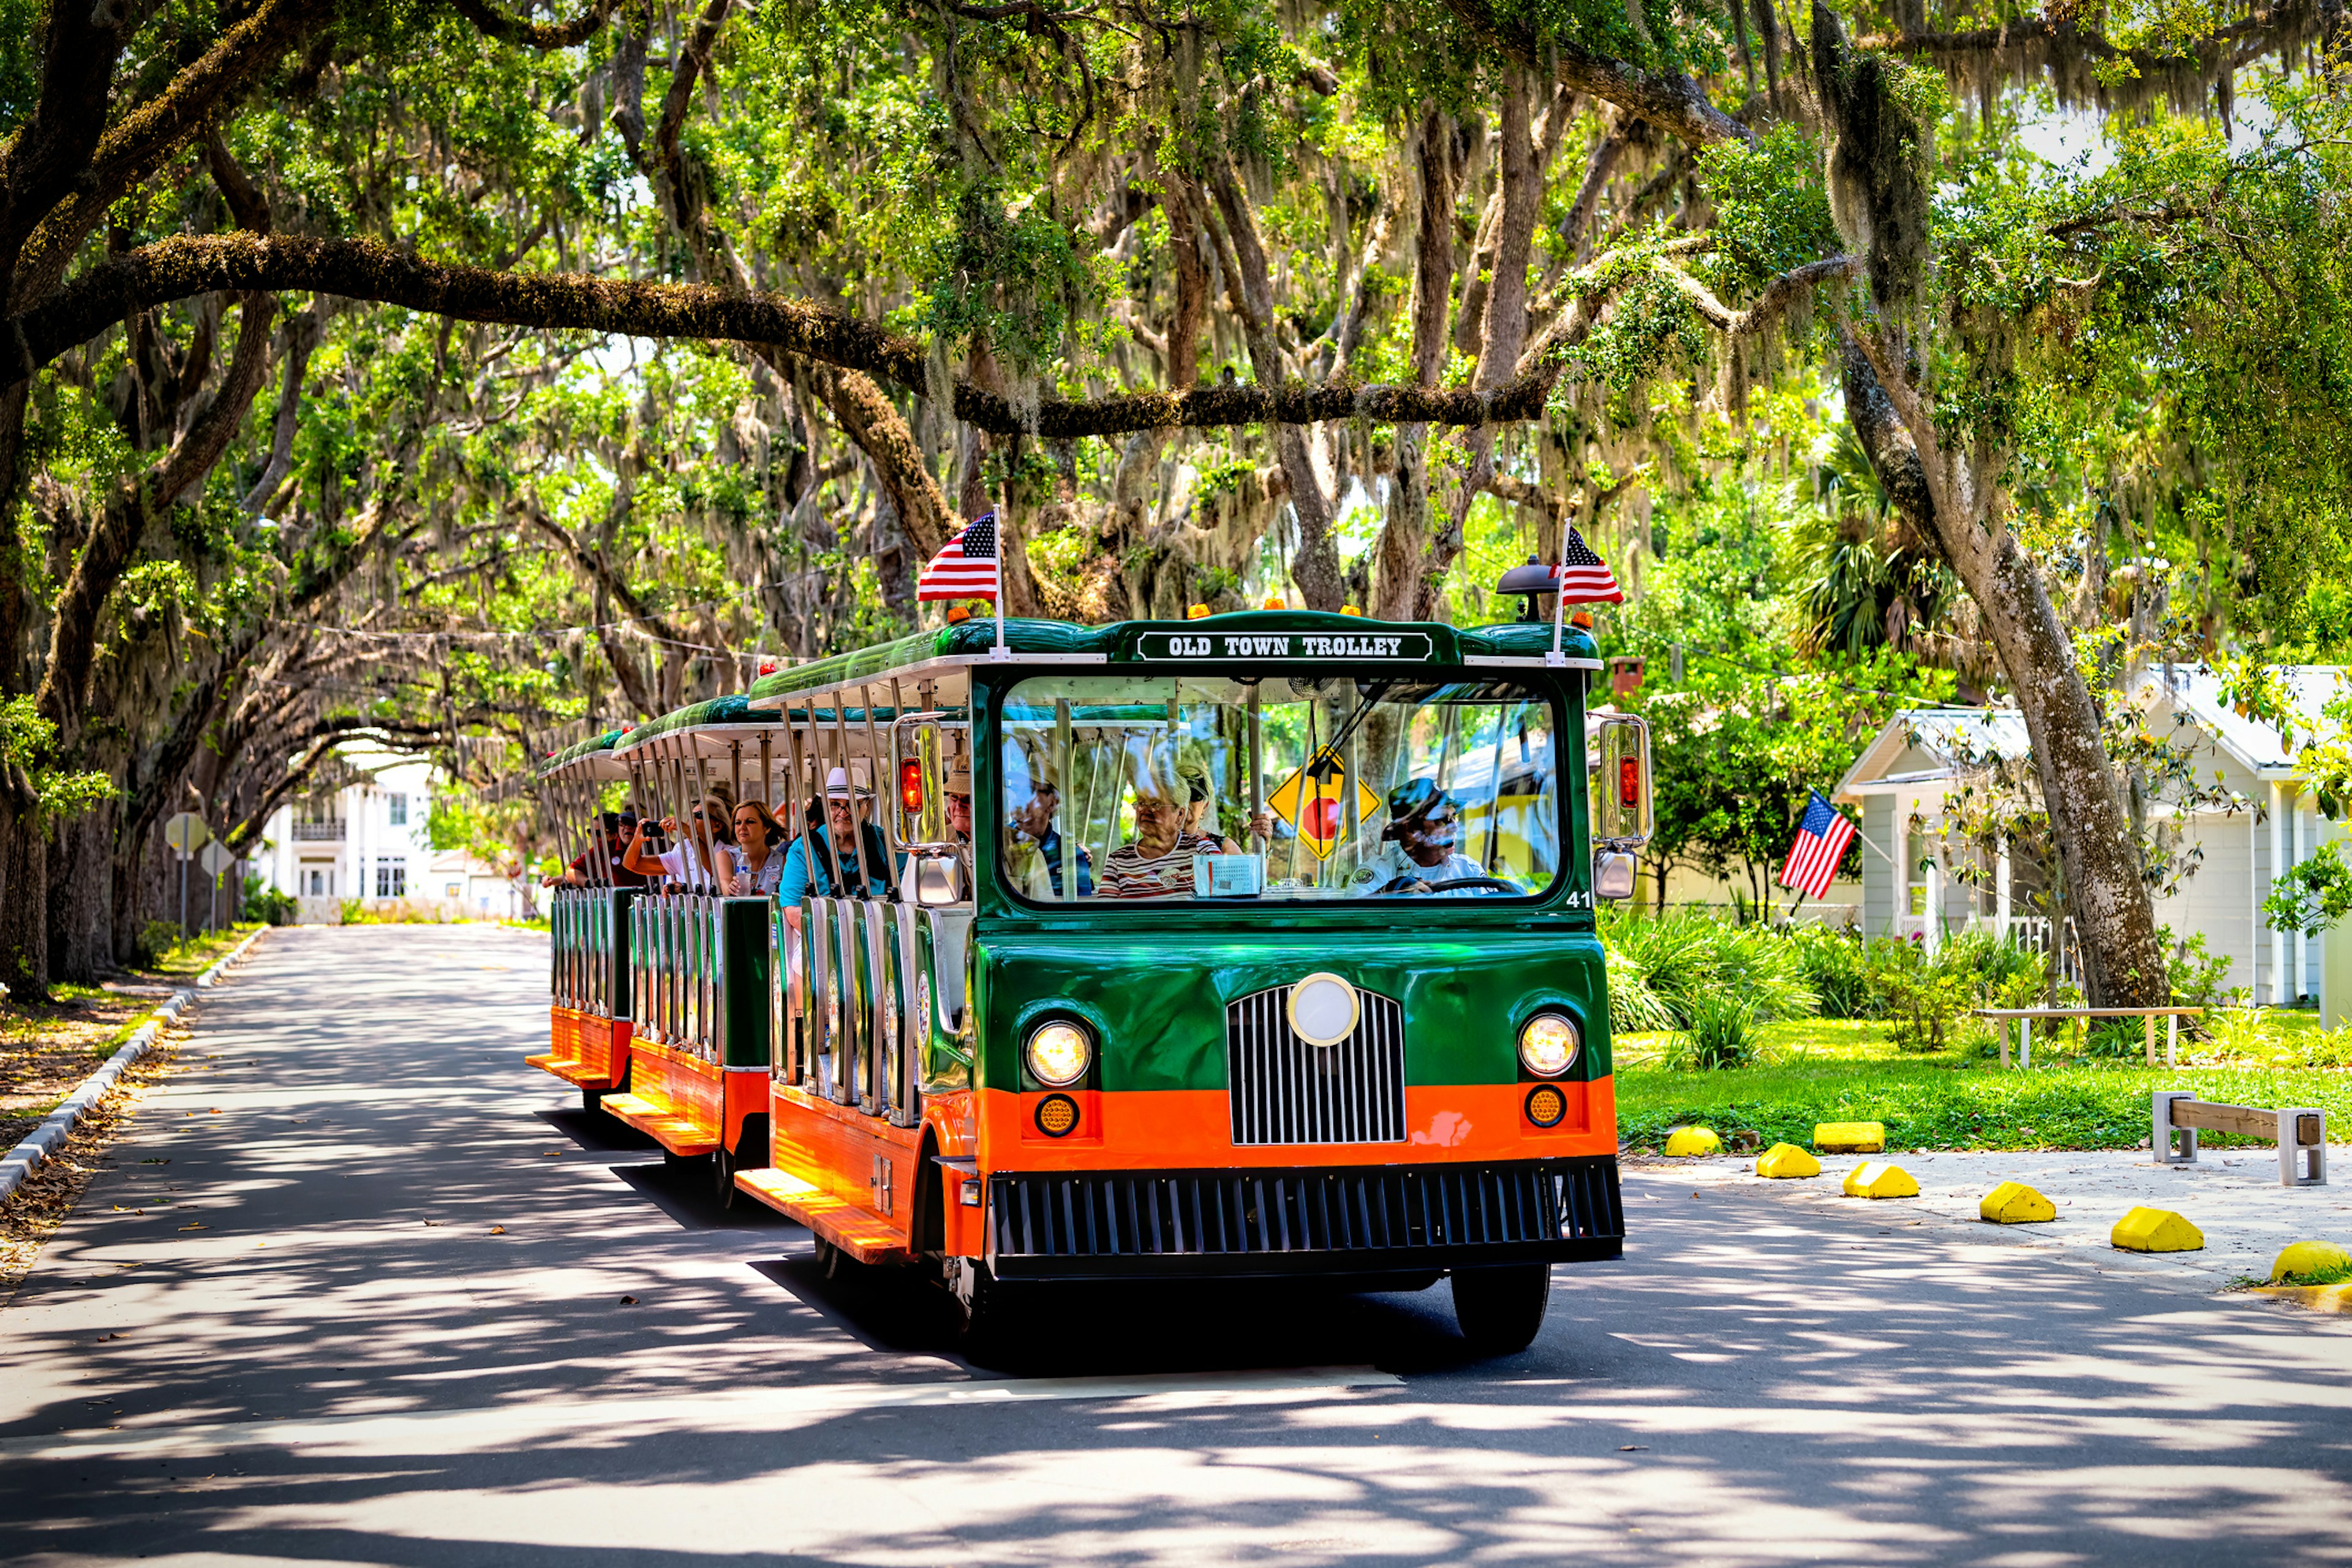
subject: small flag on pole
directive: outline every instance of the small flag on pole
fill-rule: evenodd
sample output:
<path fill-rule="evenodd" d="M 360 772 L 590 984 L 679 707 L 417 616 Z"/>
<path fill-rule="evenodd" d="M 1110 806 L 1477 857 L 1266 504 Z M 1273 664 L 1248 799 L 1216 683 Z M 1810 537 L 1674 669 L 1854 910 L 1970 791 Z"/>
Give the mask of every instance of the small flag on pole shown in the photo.
<path fill-rule="evenodd" d="M 1841 861 L 1856 831 L 1854 825 L 1816 789 L 1811 789 L 1807 807 L 1778 879 L 1780 886 L 1799 889 L 1814 901 L 1824 898 Z"/>
<path fill-rule="evenodd" d="M 924 568 L 918 580 L 919 601 L 984 598 L 992 601 L 998 599 L 1000 584 L 996 518 L 992 510 L 965 524 Z"/>
<path fill-rule="evenodd" d="M 1562 586 L 1559 603 L 1623 603 L 1624 594 L 1612 572 L 1572 525 L 1566 531 L 1561 562 L 1554 573 Z"/>

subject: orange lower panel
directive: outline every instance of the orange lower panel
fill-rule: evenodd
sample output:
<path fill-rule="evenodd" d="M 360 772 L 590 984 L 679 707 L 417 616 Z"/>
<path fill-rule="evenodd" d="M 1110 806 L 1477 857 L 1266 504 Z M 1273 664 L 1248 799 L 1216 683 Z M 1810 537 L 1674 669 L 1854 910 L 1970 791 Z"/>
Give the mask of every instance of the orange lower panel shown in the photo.
<path fill-rule="evenodd" d="M 575 1058 L 584 1077 L 573 1080 L 584 1088 L 614 1089 L 627 1081 L 632 1020 L 583 1014 L 578 1024 L 578 1047 Z"/>
<path fill-rule="evenodd" d="M 653 1108 L 656 1112 L 693 1128 L 698 1152 L 719 1146 L 724 1132 L 740 1131 L 740 1117 L 730 1126 L 726 1111 L 730 1076 L 763 1087 L 764 1076 L 750 1074 L 729 1075 L 721 1068 L 671 1047 L 637 1040 L 631 1047 L 631 1096 Z M 652 1127 L 640 1128 L 670 1148 L 673 1141 Z"/>
<path fill-rule="evenodd" d="M 780 1169 L 739 1171 L 734 1177 L 737 1188 L 803 1225 L 862 1262 L 879 1264 L 904 1261 L 913 1257 L 904 1234 L 869 1210 L 825 1194 L 812 1184 Z"/>
<path fill-rule="evenodd" d="M 788 1086 L 772 1085 L 771 1161 L 778 1179 L 799 1183 L 827 1205 L 793 1215 L 854 1253 L 850 1238 L 887 1235 L 901 1252 L 906 1251 L 919 1174 L 920 1128 L 898 1128 L 851 1107 L 841 1106 Z M 887 1166 L 890 1213 L 877 1212 L 881 1197 L 878 1162 Z"/>
<path fill-rule="evenodd" d="M 614 1087 L 599 1074 L 593 1072 L 580 1062 L 559 1058 L 551 1053 L 526 1058 L 526 1065 L 543 1070 L 575 1087 L 593 1091 L 605 1090 Z"/>
<path fill-rule="evenodd" d="M 1042 1095 L 980 1090 L 980 1161 L 983 1169 L 1078 1170 L 1185 1169 L 1420 1163 L 1613 1154 L 1617 1152 L 1612 1079 L 1560 1084 L 1570 1101 L 1568 1114 L 1555 1129 L 1538 1129 L 1526 1120 L 1521 1107 L 1532 1084 L 1407 1087 L 1405 1142 L 1398 1143 L 1236 1146 L 1233 1143 L 1228 1095 L 1222 1089 L 1104 1093 L 1087 1097 L 1089 1117 L 1065 1140 L 1041 1140 L 1034 1116 Z"/>

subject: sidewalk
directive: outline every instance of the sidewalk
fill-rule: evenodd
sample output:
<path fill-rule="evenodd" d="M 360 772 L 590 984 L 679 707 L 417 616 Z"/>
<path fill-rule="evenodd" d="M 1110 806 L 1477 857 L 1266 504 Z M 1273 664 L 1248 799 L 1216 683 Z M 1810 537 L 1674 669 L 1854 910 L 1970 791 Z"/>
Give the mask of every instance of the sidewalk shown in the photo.
<path fill-rule="evenodd" d="M 1822 1156 L 1820 1178 L 1770 1181 L 1754 1175 L 1754 1155 L 1695 1159 L 1627 1158 L 1626 1168 L 1654 1179 L 1675 1175 L 1695 1188 L 1736 1186 L 1799 1205 L 1824 1205 L 1880 1226 L 1963 1226 L 1982 1241 L 2044 1250 L 2124 1271 L 2152 1272 L 2198 1292 L 2216 1290 L 2242 1277 L 2265 1279 L 2277 1251 L 2295 1240 L 2327 1239 L 2352 1248 L 2352 1147 L 2330 1145 L 2330 1185 L 2291 1189 L 2279 1184 L 2276 1155 L 2267 1148 L 2206 1150 L 2195 1166 L 2158 1166 L 2141 1151 L 1910 1153 Z M 2108 1236 L 2116 1219 L 2137 1205 L 2167 1209 L 2182 1214 L 2205 1235 L 2202 1251 L 2149 1256 L 2113 1249 Z M 2010 1179 L 2032 1186 L 2051 1199 L 2058 1213 L 2053 1223 L 1994 1226 L 1979 1218 L 1978 1204 L 1997 1184 Z M 1840 1190 L 1844 1174 L 1866 1160 L 1880 1160 L 1907 1169 L 1921 1187 L 1916 1200 L 1869 1200 L 1845 1197 Z"/>

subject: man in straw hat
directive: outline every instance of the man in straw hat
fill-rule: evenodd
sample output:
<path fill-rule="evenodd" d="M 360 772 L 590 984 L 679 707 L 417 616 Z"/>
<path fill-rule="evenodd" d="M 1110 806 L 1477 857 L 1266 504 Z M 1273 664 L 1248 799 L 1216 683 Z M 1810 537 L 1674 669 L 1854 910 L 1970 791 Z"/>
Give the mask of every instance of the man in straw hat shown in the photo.
<path fill-rule="evenodd" d="M 833 896 L 842 888 L 886 897 L 897 875 L 877 825 L 860 817 L 859 802 L 871 800 L 871 791 L 861 786 L 854 789 L 847 772 L 836 765 L 827 776 L 825 823 L 803 834 L 789 854 L 775 896 L 795 926 L 800 901 L 813 890 L 819 896 Z"/>

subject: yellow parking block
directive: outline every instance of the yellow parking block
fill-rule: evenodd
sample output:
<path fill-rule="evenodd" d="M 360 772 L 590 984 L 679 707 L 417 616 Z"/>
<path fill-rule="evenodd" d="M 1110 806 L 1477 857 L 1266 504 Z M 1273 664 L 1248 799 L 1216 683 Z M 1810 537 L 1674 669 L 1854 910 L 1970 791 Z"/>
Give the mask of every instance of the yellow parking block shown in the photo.
<path fill-rule="evenodd" d="M 2111 1245 L 2118 1249 L 2149 1253 L 2201 1250 L 2204 1245 L 2201 1231 L 2179 1214 L 2145 1206 L 2133 1207 L 2116 1224 L 2111 1234 Z"/>
<path fill-rule="evenodd" d="M 2335 1275 L 2339 1282 L 2343 1272 L 2352 1268 L 2352 1255 L 2337 1245 L 2325 1240 L 2307 1240 L 2290 1245 L 2277 1256 L 2268 1279 L 2273 1284 L 2296 1280 L 2308 1281 L 2321 1276 Z"/>
<path fill-rule="evenodd" d="M 1758 1176 L 1777 1179 L 1814 1178 L 1822 1173 L 1822 1165 L 1818 1159 L 1793 1144 L 1780 1142 L 1758 1157 L 1756 1171 Z"/>
<path fill-rule="evenodd" d="M 2052 1201 L 2033 1188 L 2016 1182 L 2005 1182 L 1998 1185 L 1980 1201 L 1979 1213 L 1981 1220 L 2002 1225 L 2048 1222 L 2055 1219 L 2055 1207 Z"/>
<path fill-rule="evenodd" d="M 1885 1148 L 1885 1133 L 1884 1124 L 1876 1121 L 1832 1122 L 1816 1124 L 1813 1134 L 1813 1148 L 1818 1152 L 1881 1152 Z"/>
<path fill-rule="evenodd" d="M 1865 1162 L 1848 1173 L 1842 1185 L 1845 1195 L 1876 1199 L 1916 1197 L 1920 1193 L 1916 1181 L 1903 1167 L 1876 1162 Z"/>
<path fill-rule="evenodd" d="M 1664 1153 L 1668 1156 L 1680 1157 L 1711 1155 L 1720 1151 L 1720 1139 L 1711 1129 L 1701 1126 L 1679 1128 L 1670 1131 L 1664 1146 Z"/>

